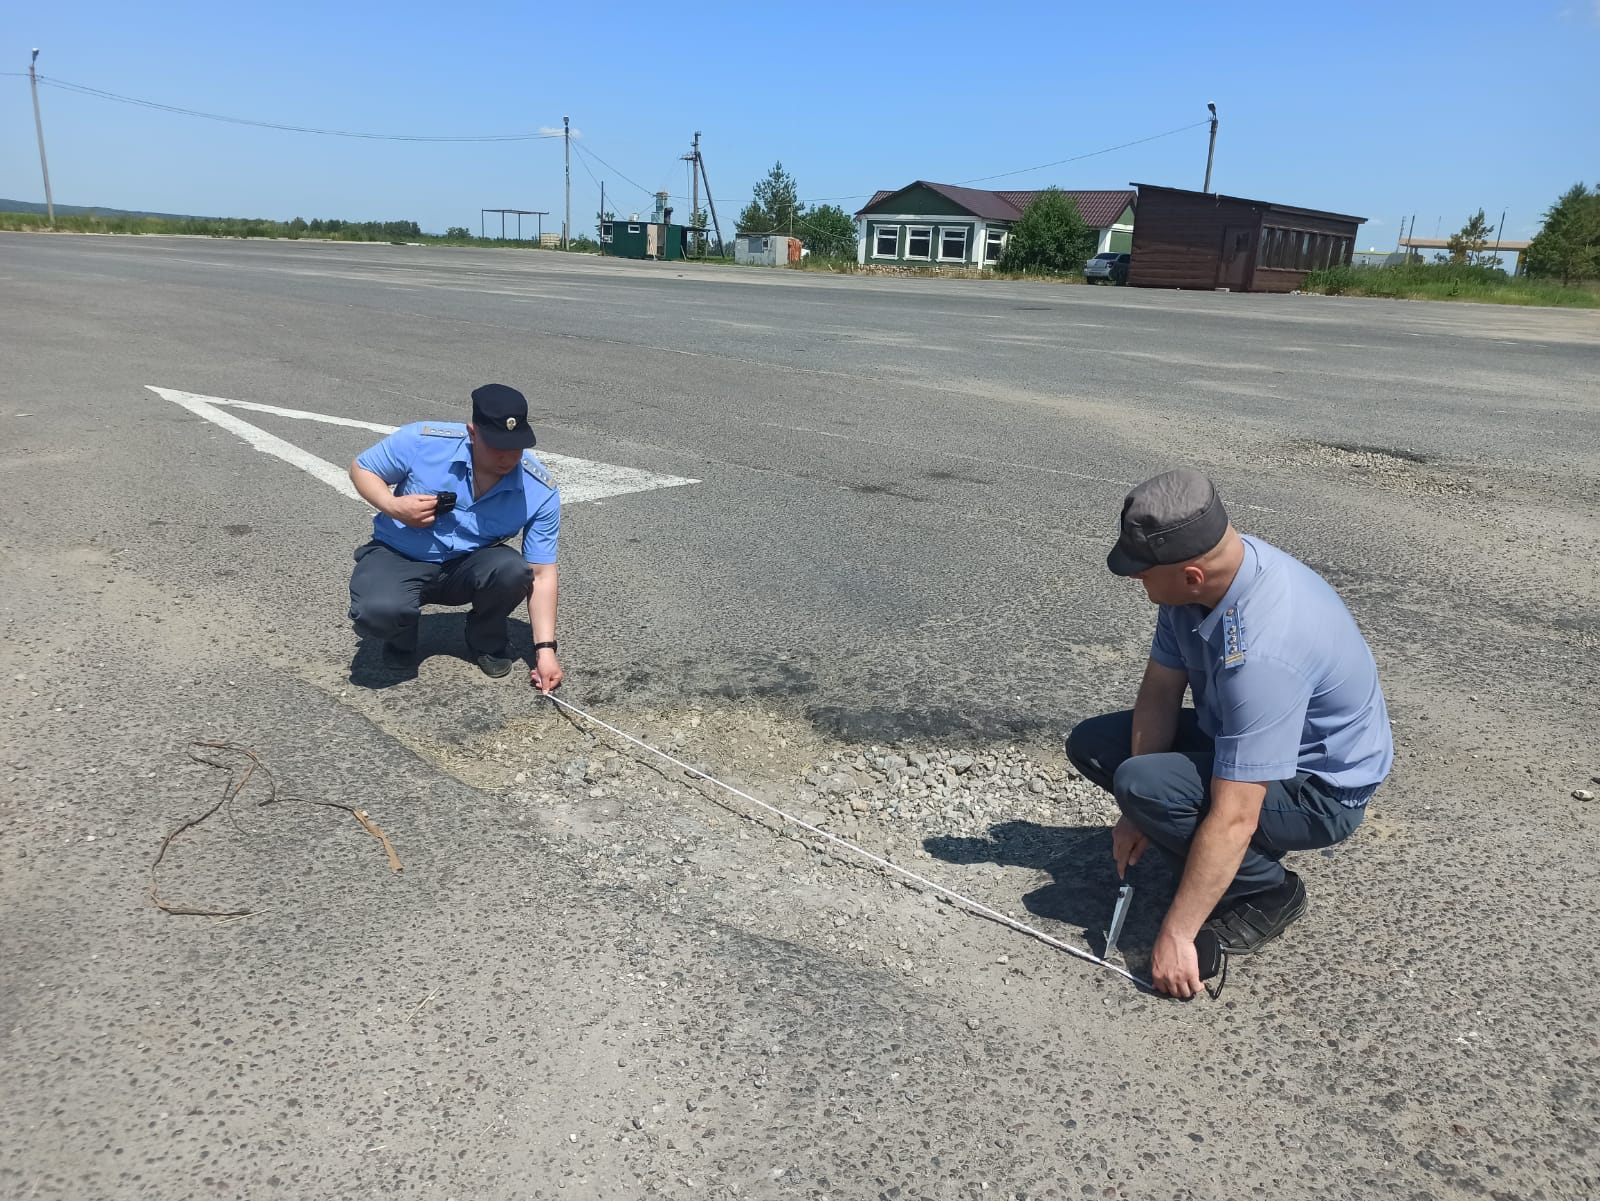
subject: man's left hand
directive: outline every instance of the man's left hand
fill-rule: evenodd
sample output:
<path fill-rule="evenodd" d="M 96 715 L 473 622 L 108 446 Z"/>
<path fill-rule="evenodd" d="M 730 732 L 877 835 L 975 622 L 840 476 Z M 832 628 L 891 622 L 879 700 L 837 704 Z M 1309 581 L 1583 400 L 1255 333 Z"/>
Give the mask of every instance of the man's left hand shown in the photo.
<path fill-rule="evenodd" d="M 541 648 L 537 653 L 535 665 L 530 674 L 531 683 L 544 694 L 548 694 L 559 687 L 564 677 L 564 673 L 558 660 L 555 651 L 549 648 Z"/>
<path fill-rule="evenodd" d="M 1164 926 L 1155 943 L 1152 958 L 1152 982 L 1159 991 L 1181 999 L 1190 999 L 1202 990 L 1196 947 L 1192 938 L 1184 938 Z"/>

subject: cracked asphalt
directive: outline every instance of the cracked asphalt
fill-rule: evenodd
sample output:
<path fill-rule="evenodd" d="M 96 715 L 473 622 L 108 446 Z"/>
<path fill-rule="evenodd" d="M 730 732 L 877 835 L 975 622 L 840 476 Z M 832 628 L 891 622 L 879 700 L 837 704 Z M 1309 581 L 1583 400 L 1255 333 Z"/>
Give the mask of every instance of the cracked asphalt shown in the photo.
<path fill-rule="evenodd" d="M 1600 1191 L 1599 803 L 1572 797 L 1600 774 L 1600 314 L 1328 298 L 1182 294 L 997 282 L 860 278 L 439 248 L 0 234 L 0 468 L 10 486 L 0 601 L 0 1195 L 19 1198 L 1136 1198 L 1590 1198 Z M 513 679 L 488 682 L 461 658 L 459 613 L 429 614 L 417 673 L 388 677 L 357 648 L 344 620 L 350 553 L 368 525 L 361 505 L 146 389 L 150 385 L 385 424 L 460 416 L 469 387 L 494 378 L 525 388 L 544 449 L 701 482 L 570 506 L 563 516 L 561 638 L 567 698 L 631 729 L 693 728 L 693 750 L 756 789 L 793 797 L 797 764 L 875 744 L 1055 755 L 1073 720 L 1131 700 L 1154 613 L 1102 564 L 1125 487 L 1179 461 L 1211 471 L 1240 526 L 1302 557 L 1341 589 L 1377 654 L 1399 742 L 1396 769 L 1357 836 L 1334 854 L 1300 857 L 1312 910 L 1270 953 L 1236 969 L 1221 1002 L 1172 1003 L 744 820 L 566 724 Z M 1105 832 L 1074 811 L 1057 825 L 1002 823 L 943 860 L 874 826 L 875 848 L 1089 947 L 1110 910 Z M 157 884 L 167 901 L 250 917 L 171 916 L 151 904 L 151 864 L 168 832 L 218 801 L 240 755 L 193 762 L 195 741 L 251 747 L 280 784 L 272 805 L 263 779 L 169 847 Z M 339 465 L 371 440 L 363 430 L 240 411 L 258 427 Z M 355 820 L 314 800 L 361 806 L 393 842 L 404 871 Z M 1150 932 L 1168 882 L 1150 873 L 1132 933 Z M 562 768 L 576 755 L 619 765 L 574 791 Z"/>

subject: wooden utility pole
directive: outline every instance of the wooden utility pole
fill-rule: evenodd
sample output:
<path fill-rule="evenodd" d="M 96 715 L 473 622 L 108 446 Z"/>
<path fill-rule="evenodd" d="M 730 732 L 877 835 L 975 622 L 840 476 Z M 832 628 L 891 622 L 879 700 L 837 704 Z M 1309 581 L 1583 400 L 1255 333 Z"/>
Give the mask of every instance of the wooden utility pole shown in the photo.
<path fill-rule="evenodd" d="M 698 148 L 699 132 L 695 136 L 695 148 L 693 152 L 695 163 L 699 171 L 700 179 L 704 182 L 709 210 L 716 236 L 717 252 L 720 257 L 724 252 L 724 245 L 707 174 L 706 175 L 703 159 Z"/>

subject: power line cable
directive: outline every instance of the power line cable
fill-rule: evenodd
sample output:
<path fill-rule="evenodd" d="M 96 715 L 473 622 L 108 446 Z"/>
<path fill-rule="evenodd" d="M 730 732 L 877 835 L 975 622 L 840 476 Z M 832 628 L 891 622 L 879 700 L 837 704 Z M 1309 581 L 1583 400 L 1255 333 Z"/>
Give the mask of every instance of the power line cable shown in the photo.
<path fill-rule="evenodd" d="M 1209 124 L 1209 118 L 1197 122 L 1139 139 L 1031 167 L 960 181 L 957 186 L 1004 178 L 1074 162 L 1157 140 Z"/>
<path fill-rule="evenodd" d="M 1010 177 L 1103 155 L 1119 150 L 1146 143 L 1208 125 L 1210 118 L 1145 137 L 1043 164 L 961 181 L 955 186 L 960 186 Z M 809 198 L 800 203 L 809 205 L 857 199 L 877 195 L 873 192 L 818 198 Z"/>
<path fill-rule="evenodd" d="M 310 127 L 221 115 L 128 96 L 59 79 L 39 75 L 38 82 L 57 89 L 165 112 L 223 123 L 314 135 L 385 141 L 423 143 L 484 143 L 547 140 L 563 137 L 562 133 L 532 133 L 481 135 L 432 135 L 388 134 Z"/>
<path fill-rule="evenodd" d="M 581 155 L 591 156 L 594 160 L 614 173 L 624 181 L 634 187 L 646 196 L 653 198 L 655 194 L 652 190 L 644 187 L 613 166 L 596 153 L 578 143 L 574 143 L 574 149 L 578 150 Z"/>

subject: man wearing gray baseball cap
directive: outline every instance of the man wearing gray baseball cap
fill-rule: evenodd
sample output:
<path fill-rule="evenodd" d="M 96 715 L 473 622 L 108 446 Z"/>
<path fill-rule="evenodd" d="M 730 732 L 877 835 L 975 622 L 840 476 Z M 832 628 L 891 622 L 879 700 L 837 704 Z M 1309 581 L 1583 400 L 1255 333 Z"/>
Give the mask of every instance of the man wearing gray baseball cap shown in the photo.
<path fill-rule="evenodd" d="M 1331 846 L 1352 834 L 1393 761 L 1392 735 L 1373 656 L 1344 603 L 1326 580 L 1282 550 L 1233 529 L 1213 482 L 1196 470 L 1180 468 L 1137 485 L 1124 500 L 1119 537 L 1106 562 L 1113 574 L 1138 579 L 1159 611 L 1150 655 L 1133 709 L 1086 720 L 1070 731 L 1066 753 L 1082 775 L 1114 795 L 1122 814 L 1113 831 L 1113 853 L 1120 876 L 1153 844 L 1182 876 L 1152 953 L 1152 981 L 1164 992 L 1187 999 L 1202 988 L 1194 941 L 1204 926 L 1215 934 L 1226 955 L 1252 955 L 1283 932 L 1308 907 L 1304 882 L 1280 863 L 1286 852 Z"/>

